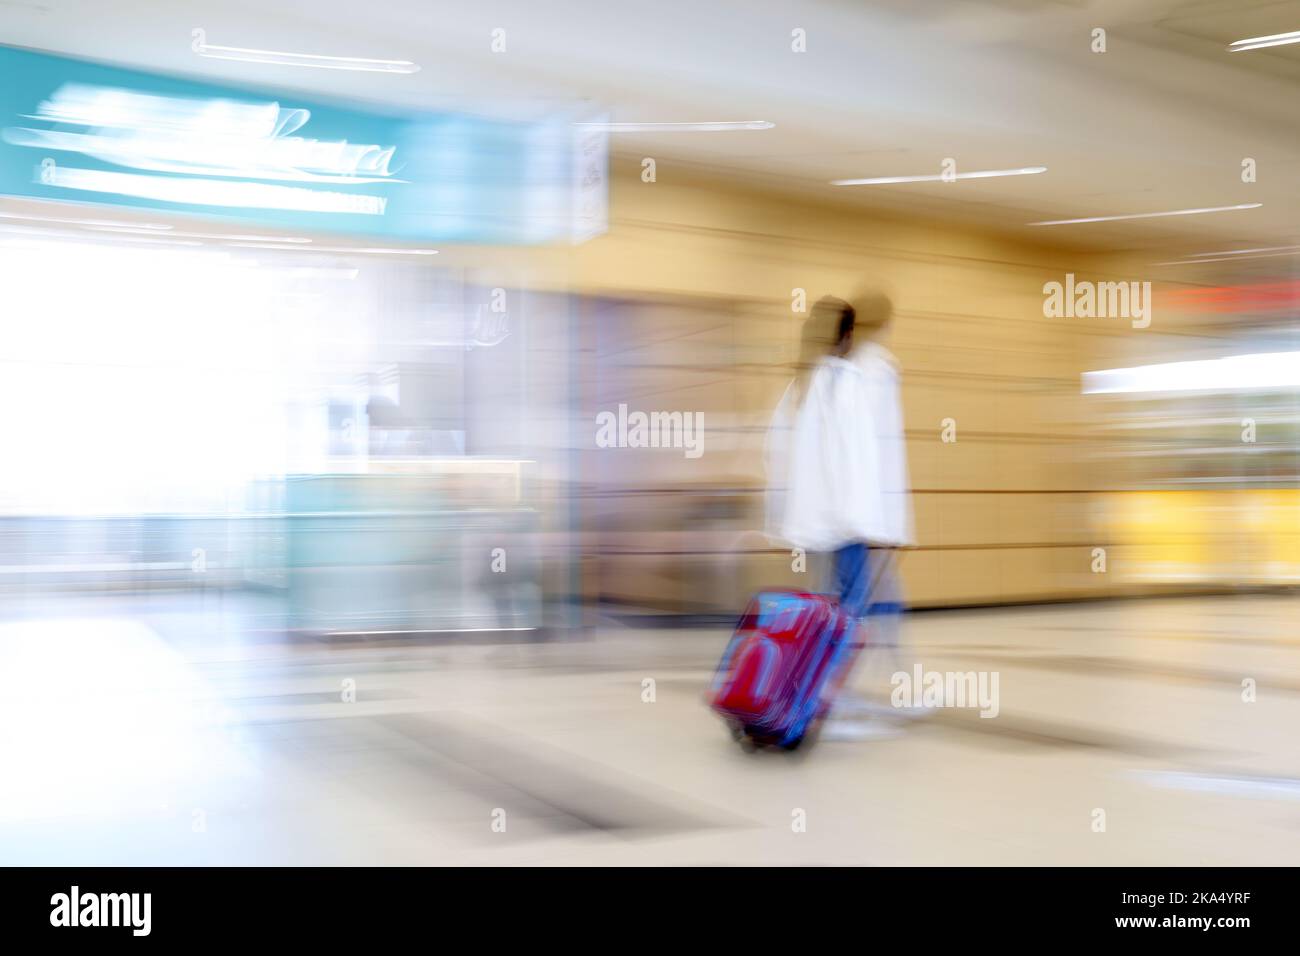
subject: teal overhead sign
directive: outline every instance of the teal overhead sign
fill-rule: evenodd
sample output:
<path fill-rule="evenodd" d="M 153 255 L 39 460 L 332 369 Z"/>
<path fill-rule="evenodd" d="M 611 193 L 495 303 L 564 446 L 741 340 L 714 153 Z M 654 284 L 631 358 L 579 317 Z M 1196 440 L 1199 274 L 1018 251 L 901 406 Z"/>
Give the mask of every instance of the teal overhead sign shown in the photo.
<path fill-rule="evenodd" d="M 100 203 L 211 216 L 277 228 L 363 234 L 397 240 L 490 243 L 580 241 L 604 231 L 607 150 L 603 135 L 561 120 L 522 123 L 451 114 L 385 112 L 327 103 L 295 94 L 256 92 L 0 46 L 0 194 L 39 199 Z"/>

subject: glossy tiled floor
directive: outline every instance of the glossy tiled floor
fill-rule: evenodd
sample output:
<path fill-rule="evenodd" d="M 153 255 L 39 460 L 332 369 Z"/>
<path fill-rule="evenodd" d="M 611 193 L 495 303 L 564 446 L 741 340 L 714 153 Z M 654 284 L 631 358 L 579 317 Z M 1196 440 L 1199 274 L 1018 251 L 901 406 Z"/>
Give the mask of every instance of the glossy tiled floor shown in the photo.
<path fill-rule="evenodd" d="M 1259 595 L 917 614 L 905 626 L 910 668 L 998 673 L 998 716 L 949 707 L 915 718 L 875 717 L 871 740 L 829 742 L 797 754 L 743 752 L 700 702 L 727 631 L 632 630 L 610 622 L 588 639 L 537 644 L 338 648 L 270 639 L 238 599 L 30 603 L 0 622 L 1 716 L 0 859 L 6 863 L 500 864 L 815 863 L 910 864 L 1293 864 L 1300 856 L 1300 596 Z M 861 691 L 886 703 L 887 683 L 867 687 L 874 661 L 866 659 L 856 678 Z M 1246 679 L 1255 681 L 1256 701 L 1242 700 Z M 654 702 L 644 700 L 644 680 L 654 680 Z"/>

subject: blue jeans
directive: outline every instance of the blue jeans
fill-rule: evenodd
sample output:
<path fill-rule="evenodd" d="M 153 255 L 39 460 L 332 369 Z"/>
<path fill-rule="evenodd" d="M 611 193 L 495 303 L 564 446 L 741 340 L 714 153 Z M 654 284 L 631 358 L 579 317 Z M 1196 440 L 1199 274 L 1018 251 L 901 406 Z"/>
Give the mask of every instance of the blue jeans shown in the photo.
<path fill-rule="evenodd" d="M 894 619 L 876 623 L 893 624 L 902 609 L 900 594 L 892 563 L 882 569 L 879 562 L 887 561 L 889 556 L 880 549 L 872 551 L 866 543 L 859 542 L 844 546 L 833 553 L 830 593 L 838 598 L 842 608 L 853 617 L 861 621 L 869 617 L 887 617 Z M 873 590 L 873 574 L 876 578 Z"/>
<path fill-rule="evenodd" d="M 870 693 L 888 692 L 877 673 L 881 664 L 898 669 L 902 660 L 899 644 L 902 604 L 901 590 L 896 574 L 896 563 L 884 548 L 870 549 L 866 543 L 853 543 L 833 552 L 828 591 L 839 600 L 843 610 L 860 623 L 858 638 L 877 651 L 884 650 L 884 659 L 878 653 L 871 655 L 876 668 L 868 671 L 866 683 Z M 850 690 L 847 674 L 833 705 L 832 715 L 852 714 L 861 695 Z"/>

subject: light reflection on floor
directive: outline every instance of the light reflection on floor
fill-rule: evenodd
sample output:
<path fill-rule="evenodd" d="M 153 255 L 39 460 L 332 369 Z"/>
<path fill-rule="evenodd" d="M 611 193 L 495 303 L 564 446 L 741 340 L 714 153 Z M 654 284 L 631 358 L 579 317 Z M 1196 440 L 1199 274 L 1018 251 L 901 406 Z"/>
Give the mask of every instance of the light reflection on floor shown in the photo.
<path fill-rule="evenodd" d="M 593 640 L 499 645 L 468 643 L 375 648 L 268 640 L 239 598 L 199 604 L 183 597 L 147 604 L 118 597 L 26 608 L 25 618 L 0 621 L 0 762 L 0 863 L 905 863 L 1245 864 L 1294 862 L 1300 849 L 1293 802 L 1300 789 L 1300 644 L 1292 630 L 1300 598 L 1264 595 L 920 614 L 908 621 L 909 642 L 926 669 L 998 670 L 1002 705 L 994 720 L 954 709 L 899 723 L 897 735 L 854 743 L 823 743 L 805 755 L 744 754 L 700 703 L 705 684 L 727 634 L 724 630 L 637 630 L 608 623 Z M 1242 701 L 1241 680 L 1255 680 L 1259 699 Z M 807 832 L 791 831 L 794 810 L 806 813 Z M 654 703 L 642 699 L 647 676 L 657 683 Z M 505 833 L 491 828 L 497 810 L 505 810 Z M 1106 831 L 1093 828 L 1097 809 L 1105 810 Z"/>
<path fill-rule="evenodd" d="M 248 787 L 256 778 L 255 751 L 244 735 L 226 724 L 226 712 L 201 675 L 147 625 L 129 619 L 55 618 L 0 623 L 0 663 L 7 691 L 0 697 L 0 763 L 6 770 L 0 792 L 0 825 L 4 831 L 4 862 L 78 861 L 102 857 L 130 862 L 137 851 L 150 856 L 175 843 L 168 838 L 204 831 L 204 799 Z M 146 833 L 145 842 L 135 845 L 120 835 Z"/>

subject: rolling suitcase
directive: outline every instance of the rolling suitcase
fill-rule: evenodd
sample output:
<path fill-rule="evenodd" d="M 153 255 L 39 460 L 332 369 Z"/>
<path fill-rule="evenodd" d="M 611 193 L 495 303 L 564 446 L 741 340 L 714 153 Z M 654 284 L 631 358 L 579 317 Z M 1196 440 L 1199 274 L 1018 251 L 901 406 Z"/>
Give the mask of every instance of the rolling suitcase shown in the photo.
<path fill-rule="evenodd" d="M 710 706 L 727 721 L 737 739 L 794 750 L 825 713 L 860 646 L 854 621 L 841 611 L 836 601 L 824 595 L 798 591 L 769 590 L 758 593 L 747 607 L 721 660 L 710 691 Z"/>

